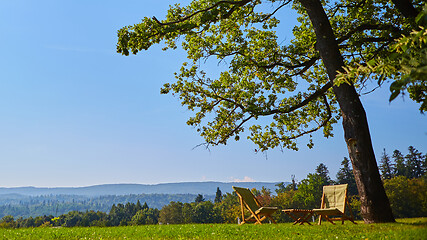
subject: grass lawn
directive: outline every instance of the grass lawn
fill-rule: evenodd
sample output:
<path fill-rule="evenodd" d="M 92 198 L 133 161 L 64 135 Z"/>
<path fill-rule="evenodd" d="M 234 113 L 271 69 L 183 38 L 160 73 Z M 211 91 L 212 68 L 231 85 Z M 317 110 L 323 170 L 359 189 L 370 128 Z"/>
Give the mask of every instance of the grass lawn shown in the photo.
<path fill-rule="evenodd" d="M 294 226 L 290 223 L 280 224 L 251 225 L 247 224 L 240 226 L 236 224 L 198 224 L 176 225 L 154 225 L 144 226 L 110 227 L 103 228 L 97 227 L 77 228 L 33 228 L 11 229 L 0 229 L 0 239 L 113 239 L 421 239 L 427 239 L 427 218 L 413 218 L 411 219 L 398 219 L 397 223 L 389 224 L 364 224 L 360 222 L 357 225 L 347 222 L 343 225 L 339 224 L 335 225 L 323 222 L 321 226 L 315 225 L 310 226 L 306 225 L 301 226 L 299 225 Z"/>

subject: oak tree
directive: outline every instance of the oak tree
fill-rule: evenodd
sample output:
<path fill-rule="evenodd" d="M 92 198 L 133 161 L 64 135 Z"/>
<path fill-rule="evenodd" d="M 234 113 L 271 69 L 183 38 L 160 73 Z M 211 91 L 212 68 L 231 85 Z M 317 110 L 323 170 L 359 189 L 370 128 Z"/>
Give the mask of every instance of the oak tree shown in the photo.
<path fill-rule="evenodd" d="M 166 83 L 160 92 L 177 94 L 183 104 L 196 113 L 188 121 L 210 145 L 226 144 L 230 139 L 239 140 L 241 136 L 246 136 L 258 146 L 258 150 L 263 151 L 276 147 L 298 149 L 296 139 L 306 135 L 309 147 L 313 147 L 312 132 L 321 131 L 326 138 L 332 136 L 333 124 L 341 120 L 361 202 L 361 212 L 365 222 L 393 222 L 394 218 L 381 180 L 372 145 L 366 115 L 359 96 L 367 82 L 367 78 L 347 73 L 351 78 L 345 78 L 346 70 L 368 65 L 371 59 L 386 58 L 389 54 L 389 49 L 396 39 L 416 28 L 415 17 L 421 9 L 422 0 L 395 0 L 391 3 L 385 0 L 293 0 L 194 0 L 187 6 L 174 5 L 170 7 L 165 19 L 161 20 L 155 17 L 145 17 L 141 23 L 121 28 L 118 32 L 117 52 L 126 55 L 135 54 L 161 42 L 165 42 L 165 49 L 176 49 L 180 42 L 190 62 L 184 62 L 175 83 Z M 293 38 L 288 45 L 276 31 L 287 6 L 291 6 L 299 14 L 298 23 L 293 29 Z M 204 62 L 214 58 L 228 67 L 217 76 L 204 71 Z M 382 72 L 371 72 L 369 79 L 373 81 L 383 81 Z M 341 80 L 335 81 L 338 73 Z"/>

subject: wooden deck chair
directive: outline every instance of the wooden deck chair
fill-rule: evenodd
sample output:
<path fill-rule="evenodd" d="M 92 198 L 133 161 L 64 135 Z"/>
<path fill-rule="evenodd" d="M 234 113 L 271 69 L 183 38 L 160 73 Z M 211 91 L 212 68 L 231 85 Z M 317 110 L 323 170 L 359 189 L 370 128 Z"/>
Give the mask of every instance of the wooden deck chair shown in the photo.
<path fill-rule="evenodd" d="M 263 207 L 248 188 L 242 188 L 233 186 L 233 188 L 236 192 L 239 197 L 241 206 L 242 217 L 242 221 L 239 225 L 249 222 L 255 222 L 255 224 L 261 224 L 267 217 L 274 223 L 276 223 L 271 216 L 279 208 L 275 207 Z M 248 209 L 251 215 L 246 218 L 244 209 Z"/>
<path fill-rule="evenodd" d="M 343 225 L 345 220 L 349 220 L 355 224 L 353 214 L 347 198 L 347 188 L 348 184 L 340 184 L 342 185 L 337 185 L 323 186 L 323 192 L 320 209 L 313 209 L 313 212 L 319 215 L 319 221 L 318 223 L 320 226 L 322 218 L 323 218 L 332 223 L 332 224 L 336 224 L 332 221 L 342 221 Z M 346 214 L 346 207 L 348 207 L 348 211 L 350 212 L 350 216 Z"/>

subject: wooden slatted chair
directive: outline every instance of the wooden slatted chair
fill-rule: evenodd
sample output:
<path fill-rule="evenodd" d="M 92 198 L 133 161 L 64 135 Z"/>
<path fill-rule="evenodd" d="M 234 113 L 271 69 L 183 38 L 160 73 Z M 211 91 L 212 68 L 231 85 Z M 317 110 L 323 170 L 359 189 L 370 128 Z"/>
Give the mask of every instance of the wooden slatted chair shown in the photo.
<path fill-rule="evenodd" d="M 243 224 L 247 222 L 255 222 L 255 224 L 262 224 L 262 220 L 263 221 L 268 218 L 274 223 L 276 223 L 271 215 L 279 209 L 276 207 L 263 207 L 248 188 L 244 188 L 238 187 L 233 186 L 233 188 L 236 192 L 239 197 L 241 206 L 242 218 L 242 222 L 239 224 Z M 246 208 L 249 211 L 251 215 L 246 218 L 244 209 Z"/>
<path fill-rule="evenodd" d="M 332 224 L 336 224 L 332 221 L 342 221 L 343 225 L 345 220 L 349 220 L 355 224 L 353 214 L 347 198 L 347 190 L 348 184 L 343 184 L 339 185 L 332 185 L 323 187 L 323 193 L 322 198 L 321 205 L 320 209 L 313 209 L 314 213 L 319 215 L 319 221 L 318 223 L 320 226 L 322 218 L 323 218 L 332 223 Z M 347 206 L 351 215 L 346 215 Z"/>

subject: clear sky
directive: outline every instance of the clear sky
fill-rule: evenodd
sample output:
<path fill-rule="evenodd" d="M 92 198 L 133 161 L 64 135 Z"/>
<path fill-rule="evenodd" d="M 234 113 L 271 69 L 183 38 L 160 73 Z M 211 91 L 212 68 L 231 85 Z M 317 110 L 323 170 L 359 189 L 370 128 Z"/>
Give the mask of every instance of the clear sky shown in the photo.
<path fill-rule="evenodd" d="M 116 53 L 117 30 L 124 26 L 137 23 L 145 16 L 156 16 L 162 20 L 169 4 L 189 1 L 147 0 L 120 1 L 106 0 L 37 0 L 1 0 L 0 8 L 0 187 L 31 186 L 45 187 L 66 186 L 83 186 L 114 183 L 133 183 L 150 184 L 172 182 L 203 181 L 265 181 L 272 182 L 289 181 L 293 173 L 297 180 L 303 180 L 320 163 L 326 164 L 333 180 L 343 158 L 348 155 L 340 122 L 335 127 L 335 137 L 327 140 L 319 134 L 314 135 L 315 147 L 310 151 L 302 140 L 298 152 L 287 150 L 272 150 L 265 153 L 254 153 L 255 146 L 247 140 L 231 142 L 226 146 L 212 147 L 208 150 L 194 147 L 203 142 L 194 129 L 184 124 L 192 112 L 181 106 L 178 99 L 169 95 L 160 95 L 160 88 L 165 82 L 174 82 L 173 73 L 179 70 L 180 63 L 186 59 L 182 51 L 161 51 L 161 45 L 135 56 L 124 57 Z M 427 153 L 427 117 L 419 113 L 418 106 L 407 98 L 388 103 L 389 90 L 385 87 L 362 98 L 367 114 L 376 155 L 378 160 L 384 147 L 390 155 L 395 148 L 406 154 L 408 146 L 412 145 L 423 153 Z M 296 20 L 294 15 L 288 13 L 284 29 L 292 27 Z M 293 36 L 286 30 L 288 34 L 282 38 L 288 40 Z"/>

